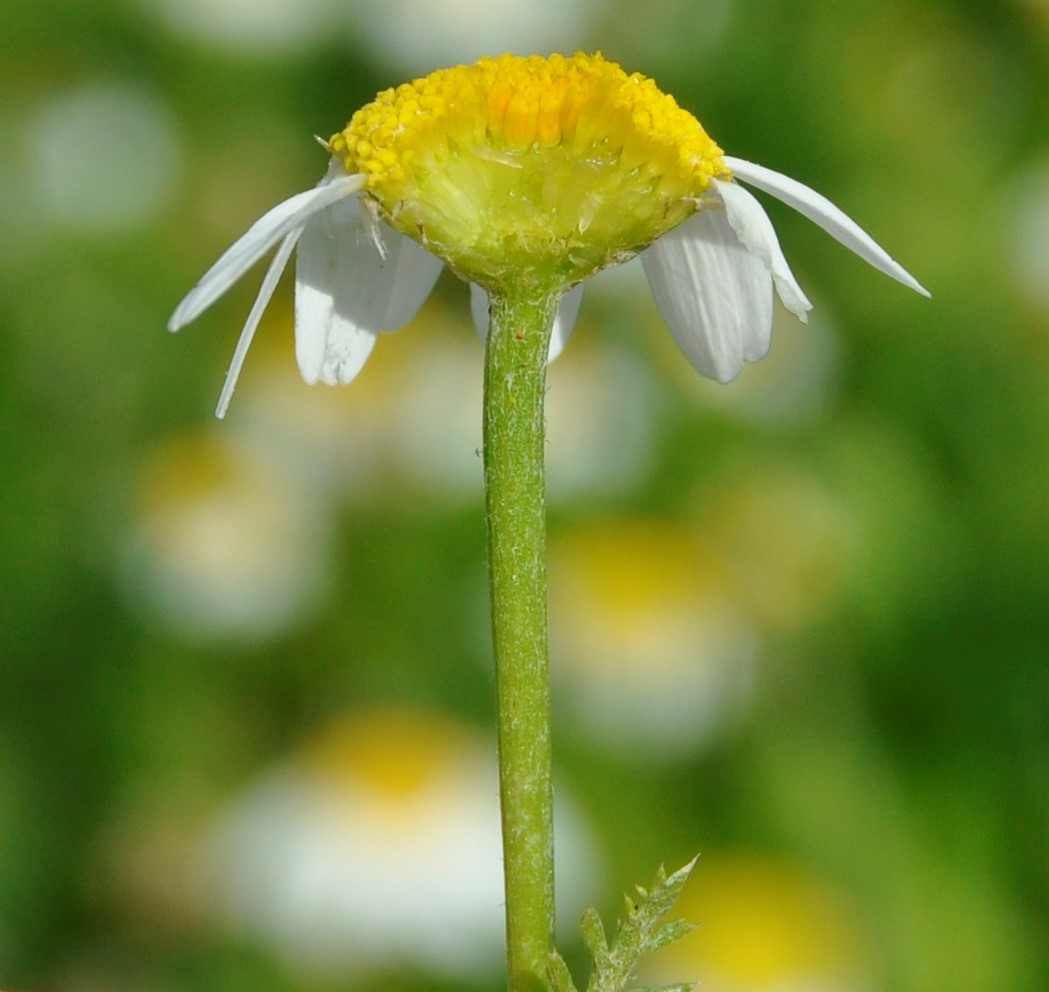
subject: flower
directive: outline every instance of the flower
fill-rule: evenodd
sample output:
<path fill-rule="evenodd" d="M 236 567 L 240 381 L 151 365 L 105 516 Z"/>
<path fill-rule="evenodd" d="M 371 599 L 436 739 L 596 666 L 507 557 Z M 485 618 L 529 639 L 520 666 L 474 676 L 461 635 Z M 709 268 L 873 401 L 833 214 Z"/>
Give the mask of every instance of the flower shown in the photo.
<path fill-rule="evenodd" d="M 694 539 L 685 523 L 623 516 L 599 520 L 552 537 L 549 558 L 551 643 L 559 660 L 552 675 L 563 684 L 579 728 L 591 738 L 629 758 L 649 765 L 688 757 L 735 726 L 750 707 L 760 638 L 730 586 L 724 560 Z"/>
<path fill-rule="evenodd" d="M 683 938 L 663 946 L 642 963 L 639 979 L 650 988 L 697 977 L 705 990 L 717 992 L 858 992 L 876 987 L 869 948 L 872 935 L 866 930 L 853 893 L 841 890 L 816 875 L 811 868 L 755 852 L 705 852 L 700 871 L 689 881 L 675 906 L 675 914 L 695 925 Z"/>
<path fill-rule="evenodd" d="M 332 518 L 317 495 L 273 450 L 248 444 L 227 431 L 178 435 L 154 447 L 143 460 L 122 544 L 121 575 L 123 590 L 131 603 L 142 607 L 181 638 L 264 641 L 283 633 L 309 615 L 322 601 L 333 557 Z"/>
<path fill-rule="evenodd" d="M 296 245 L 296 354 L 305 382 L 348 383 L 359 373 L 379 334 L 408 324 L 432 290 L 443 262 L 472 285 L 479 331 L 486 334 L 486 295 L 527 284 L 564 295 L 551 339 L 550 358 L 559 353 L 573 327 L 581 283 L 599 270 L 640 254 L 657 303 L 679 346 L 701 372 L 725 383 L 769 351 L 773 292 L 802 321 L 811 305 L 793 277 L 764 209 L 736 180 L 749 183 L 792 206 L 881 271 L 926 296 L 928 292 L 845 214 L 807 186 L 762 166 L 724 155 L 695 118 L 647 79 L 597 56 L 501 57 L 447 69 L 381 93 L 353 116 L 346 128 L 323 144 L 332 156 L 327 174 L 315 188 L 295 195 L 263 215 L 214 265 L 175 310 L 168 327 L 176 331 L 199 315 L 274 246 L 278 247 L 238 343 L 217 410 L 223 416 L 256 326 Z"/>
<path fill-rule="evenodd" d="M 223 917 L 234 931 L 260 938 L 301 975 L 330 979 L 412 967 L 460 981 L 484 979 L 500 968 L 504 935 L 499 809 L 491 800 L 498 786 L 492 741 L 448 715 L 422 709 L 379 706 L 339 715 L 305 741 L 302 748 L 269 768 L 228 803 L 202 839 L 197 870 L 207 911 Z M 591 829 L 572 804 L 558 812 L 556 843 L 562 858 L 558 901 L 565 920 L 576 919 L 600 872 Z"/>

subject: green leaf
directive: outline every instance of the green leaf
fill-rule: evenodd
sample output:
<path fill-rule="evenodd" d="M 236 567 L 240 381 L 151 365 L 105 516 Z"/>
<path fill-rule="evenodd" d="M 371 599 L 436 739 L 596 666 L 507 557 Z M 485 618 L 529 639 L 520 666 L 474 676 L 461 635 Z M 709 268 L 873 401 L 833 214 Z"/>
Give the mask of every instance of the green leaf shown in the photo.
<path fill-rule="evenodd" d="M 652 936 L 651 945 L 652 950 L 665 946 L 680 939 L 693 930 L 694 926 L 686 921 L 678 919 L 661 925 Z"/>
<path fill-rule="evenodd" d="M 626 916 L 619 922 L 611 946 L 599 916 L 594 909 L 586 910 L 581 921 L 581 931 L 593 960 L 593 970 L 585 992 L 626 992 L 644 955 L 684 936 L 693 928 L 683 920 L 662 921 L 677 899 L 696 863 L 694 859 L 668 877 L 661 866 L 650 889 L 636 887 L 634 898 L 626 896 Z M 558 955 L 556 964 L 552 965 L 551 980 L 555 992 L 576 992 L 569 975 L 564 985 L 567 968 Z M 637 992 L 689 992 L 691 985 L 682 984 L 637 990 Z M 556 974 L 554 968 L 564 969 Z"/>
<path fill-rule="evenodd" d="M 604 927 L 599 914 L 594 908 L 588 908 L 582 915 L 580 927 L 585 943 L 595 964 L 607 960 L 609 951 Z"/>
<path fill-rule="evenodd" d="M 551 992 L 578 992 L 573 979 L 566 963 L 560 953 L 555 949 L 551 953 L 547 971 Z"/>

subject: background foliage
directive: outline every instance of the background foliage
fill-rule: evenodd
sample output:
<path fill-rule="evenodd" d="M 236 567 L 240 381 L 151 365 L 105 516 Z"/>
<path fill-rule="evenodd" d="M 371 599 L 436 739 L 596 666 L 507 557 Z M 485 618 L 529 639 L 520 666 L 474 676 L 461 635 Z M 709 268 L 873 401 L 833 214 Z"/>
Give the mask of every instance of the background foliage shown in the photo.
<path fill-rule="evenodd" d="M 702 851 L 684 907 L 701 929 L 651 968 L 669 980 L 702 979 L 707 991 L 784 989 L 1012 992 L 1049 986 L 1049 511 L 1049 78 L 1049 7 L 1044 2 L 675 0 L 388 4 L 277 0 L 9 0 L 3 6 L 0 311 L 0 984 L 10 988 L 178 990 L 499 987 L 497 854 L 472 839 L 495 788 L 464 786 L 491 752 L 478 432 L 481 351 L 470 328 L 464 287 L 447 275 L 414 327 L 382 340 L 358 383 L 339 391 L 302 386 L 294 373 L 289 286 L 263 325 L 226 423 L 210 418 L 228 356 L 254 290 L 248 281 L 175 340 L 162 330 L 169 311 L 215 256 L 268 206 L 317 180 L 325 160 L 309 136 L 330 134 L 381 87 L 486 52 L 597 49 L 673 91 L 729 153 L 775 167 L 822 190 L 860 221 L 934 292 L 930 303 L 885 280 L 790 210 L 769 206 L 794 270 L 817 306 L 809 329 L 782 317 L 771 357 L 726 388 L 700 381 L 676 351 L 634 269 L 603 275 L 587 293 L 576 338 L 550 374 L 551 564 L 559 799 L 571 814 L 562 846 L 568 922 L 588 900 L 615 914 L 619 892 Z M 565 937 L 573 968 L 584 959 L 577 938 Z"/>

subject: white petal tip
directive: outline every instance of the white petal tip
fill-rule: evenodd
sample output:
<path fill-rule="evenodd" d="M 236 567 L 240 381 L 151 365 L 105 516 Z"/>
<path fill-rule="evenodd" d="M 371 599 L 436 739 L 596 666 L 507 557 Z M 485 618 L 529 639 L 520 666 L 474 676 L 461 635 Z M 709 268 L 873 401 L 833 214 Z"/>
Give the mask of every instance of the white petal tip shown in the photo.
<path fill-rule="evenodd" d="M 803 324 L 808 324 L 808 315 L 813 309 L 813 305 L 804 294 L 800 294 L 800 289 L 795 282 L 793 288 L 800 296 L 791 291 L 791 287 L 785 286 L 781 280 L 776 280 L 775 284 L 778 297 L 785 308 Z"/>
<path fill-rule="evenodd" d="M 174 333 L 180 330 L 194 319 L 196 315 L 188 312 L 185 299 L 182 301 L 172 314 L 168 321 L 166 326 L 168 331 Z"/>
<path fill-rule="evenodd" d="M 168 321 L 166 326 L 168 331 L 172 333 L 176 333 L 193 321 L 199 316 L 199 312 L 188 312 L 184 305 L 180 305 L 174 312 Z"/>
<path fill-rule="evenodd" d="M 825 197 L 801 183 L 765 167 L 726 155 L 724 160 L 737 178 L 768 193 L 802 214 L 879 271 L 924 296 L 931 297 L 930 293 L 886 252 L 854 221 Z"/>
<path fill-rule="evenodd" d="M 931 298 L 932 294 L 895 260 L 883 253 L 883 258 L 871 257 L 864 253 L 857 251 L 860 256 L 875 268 L 904 286 L 927 298 Z"/>
<path fill-rule="evenodd" d="M 224 419 L 232 399 L 237 377 L 237 370 L 231 368 L 226 377 L 215 411 L 215 417 L 220 420 Z"/>

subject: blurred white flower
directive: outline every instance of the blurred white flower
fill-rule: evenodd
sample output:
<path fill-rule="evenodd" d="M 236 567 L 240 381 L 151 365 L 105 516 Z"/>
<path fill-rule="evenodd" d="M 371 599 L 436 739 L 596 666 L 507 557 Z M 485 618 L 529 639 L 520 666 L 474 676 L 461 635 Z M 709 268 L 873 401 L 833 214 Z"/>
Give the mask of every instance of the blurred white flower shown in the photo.
<path fill-rule="evenodd" d="M 547 445 L 548 495 L 553 504 L 585 493 L 622 493 L 643 477 L 651 463 L 655 427 L 654 390 L 643 365 L 606 342 L 589 342 L 568 350 L 550 370 L 547 395 Z M 399 471 L 432 489 L 457 498 L 475 500 L 482 491 L 481 430 L 482 351 L 448 310 L 432 306 L 412 326 L 421 332 L 415 345 L 399 364 L 396 396 L 412 395 L 413 403 L 397 403 L 380 429 L 386 436 L 383 447 L 396 459 Z"/>
<path fill-rule="evenodd" d="M 671 522 L 627 519 L 602 521 L 562 535 L 552 535 L 550 546 L 550 620 L 554 678 L 560 682 L 579 726 L 607 745 L 643 755 L 669 758 L 692 751 L 735 721 L 750 696 L 756 640 L 738 605 L 733 602 L 724 568 L 694 543 L 687 527 Z"/>
<path fill-rule="evenodd" d="M 314 975 L 358 974 L 365 971 L 417 966 L 458 980 L 497 973 L 503 964 L 503 890 L 495 743 L 447 717 L 417 710 L 380 710 L 347 714 L 290 760 L 266 774 L 227 809 L 209 837 L 202 864 L 212 902 L 235 929 L 265 941 L 295 970 Z M 560 896 L 569 896 L 565 916 L 571 920 L 593 892 L 595 864 L 588 837 L 559 792 L 557 835 Z"/>
<path fill-rule="evenodd" d="M 329 40 L 342 7 L 338 0 L 139 0 L 140 4 L 174 32 L 198 43 L 247 54 L 268 55 L 303 49 L 314 43 Z"/>
<path fill-rule="evenodd" d="M 593 340 L 577 342 L 549 369 L 546 401 L 547 419 L 547 470 L 549 498 L 553 503 L 582 495 L 596 495 L 604 498 L 626 492 L 645 478 L 651 468 L 657 448 L 657 390 L 647 366 L 640 359 L 603 340 Z"/>
<path fill-rule="evenodd" d="M 839 599 L 845 582 L 860 557 L 860 524 L 851 510 L 820 476 L 799 466 L 764 459 L 745 462 L 724 469 L 715 485 L 701 493 L 694 533 L 718 552 L 738 602 L 757 623 L 776 632 L 791 631 L 816 621 Z"/>
<path fill-rule="evenodd" d="M 1049 312 L 1049 161 L 1043 160 L 1013 182 L 1007 201 L 1010 205 L 1009 218 L 1012 230 L 1010 236 L 1005 239 L 1011 253 L 1010 270 L 1017 289 L 1028 299 L 1043 310 Z"/>
<path fill-rule="evenodd" d="M 331 518 L 281 464 L 236 444 L 232 437 L 206 434 L 178 437 L 146 455 L 125 539 L 124 586 L 128 596 L 183 637 L 256 639 L 272 636 L 308 614 L 320 602 L 331 564 Z"/>
<path fill-rule="evenodd" d="M 589 28 L 599 0 L 384 0 L 380 3 L 369 0 L 355 0 L 345 7 L 354 25 L 367 42 L 369 48 L 403 72 L 419 74 L 430 71 L 434 66 L 473 62 L 480 57 L 510 51 L 521 54 L 586 48 Z"/>
<path fill-rule="evenodd" d="M 121 231 L 149 222 L 163 208 L 176 187 L 181 168 L 181 146 L 167 108 L 142 87 L 130 83 L 93 82 L 56 94 L 30 114 L 26 135 L 26 174 L 48 222 L 93 235 Z"/>
<path fill-rule="evenodd" d="M 468 329 L 465 312 L 458 321 L 445 307 L 432 307 L 412 325 L 422 332 L 410 351 L 404 351 L 397 370 L 396 397 L 412 396 L 412 403 L 398 402 L 381 428 L 383 443 L 399 474 L 418 483 L 435 496 L 475 502 L 484 490 L 481 457 L 482 431 L 481 427 L 483 350 Z"/>

